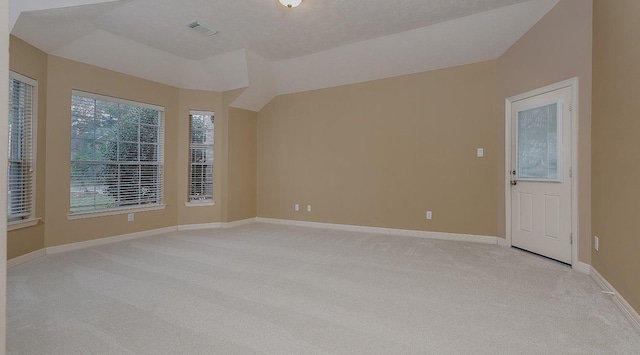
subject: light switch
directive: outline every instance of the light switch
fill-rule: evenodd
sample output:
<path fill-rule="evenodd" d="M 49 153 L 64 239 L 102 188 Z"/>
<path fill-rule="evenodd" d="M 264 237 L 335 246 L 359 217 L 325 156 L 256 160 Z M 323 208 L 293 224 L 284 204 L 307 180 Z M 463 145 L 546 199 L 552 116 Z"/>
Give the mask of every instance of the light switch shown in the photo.
<path fill-rule="evenodd" d="M 484 155 L 484 149 L 482 148 L 478 148 L 477 151 L 477 157 L 483 157 Z"/>

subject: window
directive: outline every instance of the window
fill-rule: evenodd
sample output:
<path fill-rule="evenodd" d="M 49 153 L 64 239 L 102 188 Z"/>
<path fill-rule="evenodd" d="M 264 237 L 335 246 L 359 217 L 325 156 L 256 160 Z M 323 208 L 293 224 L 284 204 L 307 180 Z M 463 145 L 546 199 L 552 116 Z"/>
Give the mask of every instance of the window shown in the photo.
<path fill-rule="evenodd" d="M 146 207 L 162 207 L 163 197 L 162 175 L 163 169 L 163 108 L 155 106 L 91 94 L 73 90 L 71 106 L 71 184 L 70 199 L 71 213 L 110 211 Z"/>
<path fill-rule="evenodd" d="M 214 131 L 214 112 L 190 111 L 190 175 L 189 202 L 213 202 L 213 175 Z"/>
<path fill-rule="evenodd" d="M 561 139 L 562 106 L 557 102 L 543 106 L 528 109 L 517 112 L 517 129 L 516 133 L 517 149 L 517 179 L 533 179 L 557 181 L 559 179 L 558 172 L 559 151 L 557 146 L 562 146 Z"/>
<path fill-rule="evenodd" d="M 21 224 L 34 219 L 35 195 L 35 124 L 37 96 L 37 81 L 10 71 L 9 91 L 8 150 L 7 189 L 8 224 L 12 225 Z"/>

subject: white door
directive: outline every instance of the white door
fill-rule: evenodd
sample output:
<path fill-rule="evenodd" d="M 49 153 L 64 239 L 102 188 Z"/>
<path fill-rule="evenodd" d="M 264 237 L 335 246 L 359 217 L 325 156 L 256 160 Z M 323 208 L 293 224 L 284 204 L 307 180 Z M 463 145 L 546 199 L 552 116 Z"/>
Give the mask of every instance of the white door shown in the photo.
<path fill-rule="evenodd" d="M 571 215 L 571 118 L 570 109 L 572 93 L 568 87 L 518 101 L 512 103 L 511 122 L 511 206 L 512 246 L 516 247 L 566 263 L 571 264 L 572 260 Z"/>

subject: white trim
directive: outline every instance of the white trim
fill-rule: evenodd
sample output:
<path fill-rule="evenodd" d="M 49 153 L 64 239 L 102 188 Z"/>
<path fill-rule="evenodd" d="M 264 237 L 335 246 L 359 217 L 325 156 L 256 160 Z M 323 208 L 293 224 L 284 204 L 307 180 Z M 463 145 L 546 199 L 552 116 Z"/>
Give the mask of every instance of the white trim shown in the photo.
<path fill-rule="evenodd" d="M 156 201 L 149 205 L 137 206 L 118 206 L 114 208 L 108 208 L 89 211 L 82 211 L 74 212 L 71 207 L 67 216 L 67 220 L 108 216 L 139 211 L 148 211 L 162 209 L 167 206 L 163 202 L 165 191 L 164 192 L 165 174 L 166 166 L 164 165 L 165 145 L 164 141 L 166 125 L 164 107 L 150 104 L 144 103 L 87 92 L 79 90 L 72 90 L 72 107 L 74 97 L 87 98 L 97 101 L 101 101 L 135 107 L 139 107 L 156 111 L 158 112 L 158 134 L 155 144 L 157 152 L 155 161 L 144 162 L 139 160 L 127 162 L 108 160 L 71 160 L 71 163 L 78 162 L 83 163 L 90 162 L 96 164 L 103 165 L 114 164 L 119 166 L 124 165 L 128 165 L 133 167 L 144 165 L 143 162 L 156 167 L 160 176 L 154 187 L 157 191 L 159 196 Z M 138 146 L 143 143 L 139 134 L 137 142 Z M 117 179 L 118 188 L 121 184 L 120 178 Z M 138 121 L 138 128 L 145 124 Z M 72 114 L 71 119 L 72 125 L 74 119 Z"/>
<path fill-rule="evenodd" d="M 511 194 L 510 177 L 511 155 L 511 112 L 513 103 L 527 98 L 540 95 L 563 88 L 570 87 L 572 92 L 572 100 L 570 113 L 571 125 L 571 167 L 572 171 L 571 184 L 571 205 L 572 214 L 571 219 L 573 240 L 571 265 L 576 269 L 580 269 L 578 257 L 579 232 L 578 217 L 578 185 L 579 181 L 578 177 L 579 173 L 578 164 L 578 143 L 579 107 L 579 79 L 577 77 L 508 98 L 505 101 L 505 193 L 505 229 L 507 247 L 512 245 L 511 224 Z"/>
<path fill-rule="evenodd" d="M 254 223 L 257 221 L 257 217 L 253 217 L 255 218 L 243 219 L 245 220 L 240 220 L 229 222 L 223 224 L 222 228 L 232 228 L 246 225 Z"/>
<path fill-rule="evenodd" d="M 165 209 L 167 205 L 165 204 L 159 204 L 161 205 L 156 205 L 145 207 L 119 208 L 118 209 L 106 210 L 95 212 L 81 212 L 71 213 L 67 215 L 67 220 L 76 220 L 81 219 L 101 217 L 118 215 L 132 213 L 144 212 L 160 210 Z"/>
<path fill-rule="evenodd" d="M 7 268 L 11 268 L 16 266 L 44 256 L 46 255 L 46 249 L 43 248 L 24 255 L 19 256 L 15 258 L 11 259 L 7 261 Z"/>
<path fill-rule="evenodd" d="M 306 227 L 349 231 L 367 233 L 384 234 L 432 239 L 469 242 L 485 244 L 497 244 L 497 237 L 493 236 L 486 236 L 437 232 L 413 230 L 395 229 L 363 226 L 336 224 L 288 220 L 257 217 L 255 222 L 274 224 Z"/>
<path fill-rule="evenodd" d="M 145 108 L 156 110 L 164 113 L 165 109 L 163 106 L 154 105 L 152 104 L 135 101 L 104 95 L 93 93 L 88 92 L 80 90 L 72 90 L 72 96 L 80 96 L 90 98 L 96 100 L 107 101 L 127 105 Z"/>
<path fill-rule="evenodd" d="M 520 162 L 517 158 L 515 162 L 516 178 L 517 181 L 530 182 L 561 183 L 563 183 L 564 177 L 562 173 L 558 174 L 557 178 L 553 179 L 549 178 L 529 178 L 520 176 L 521 171 L 519 166 Z M 563 99 L 554 99 L 531 106 L 526 106 L 525 111 L 546 107 L 556 104 L 557 117 L 563 117 L 563 112 L 566 104 Z M 557 147 L 562 147 L 563 133 L 563 124 L 562 120 L 556 120 L 556 141 Z M 563 167 L 566 161 L 566 153 L 564 150 L 560 150 L 557 155 L 557 165 Z M 519 146 L 519 131 L 515 129 L 515 147 Z M 519 123 L 520 119 L 519 115 L 521 111 L 516 111 L 515 115 L 516 123 L 516 127 Z M 536 97 L 538 95 L 533 95 L 527 98 Z M 569 110 L 571 109 L 571 105 L 569 105 Z"/>
<path fill-rule="evenodd" d="M 201 202 L 197 201 L 195 201 L 185 202 L 185 206 L 188 207 L 208 207 L 213 206 L 215 205 L 215 201 L 211 200 L 205 200 Z"/>
<path fill-rule="evenodd" d="M 596 269 L 592 267 L 590 274 L 593 279 L 607 292 L 613 292 L 613 300 L 616 305 L 620 308 L 622 312 L 629 321 L 634 325 L 636 329 L 640 332 L 640 316 L 636 310 L 619 294 L 616 290 Z"/>
<path fill-rule="evenodd" d="M 177 230 L 180 231 L 196 230 L 207 229 L 215 229 L 222 228 L 222 223 L 218 222 L 214 223 L 195 224 L 185 225 L 181 225 L 177 226 Z"/>
<path fill-rule="evenodd" d="M 511 246 L 507 241 L 506 239 L 498 237 L 497 240 L 497 245 L 503 247 L 508 248 L 512 247 Z"/>
<path fill-rule="evenodd" d="M 189 115 L 199 115 L 210 116 L 214 116 L 214 112 L 212 111 L 207 111 L 193 110 L 189 110 Z"/>
<path fill-rule="evenodd" d="M 138 232 L 115 236 L 101 238 L 56 246 L 46 248 L 46 254 L 54 254 L 97 246 L 123 241 L 153 236 L 164 233 L 172 232 L 176 231 L 176 226 Z"/>
<path fill-rule="evenodd" d="M 37 225 L 41 218 L 29 218 L 31 219 L 20 220 L 18 221 L 8 222 L 7 227 L 7 231 L 12 231 Z"/>
<path fill-rule="evenodd" d="M 17 227 L 12 227 L 12 222 L 8 223 L 8 231 L 29 227 L 35 225 L 40 218 L 36 218 L 37 190 L 37 167 L 38 163 L 37 159 L 38 139 L 39 107 L 39 89 L 38 80 L 26 76 L 17 72 L 9 70 L 9 78 L 17 80 L 33 87 L 31 112 L 32 110 L 31 135 L 30 139 L 31 147 L 31 201 L 31 212 L 29 217 L 24 224 L 16 223 Z M 32 219 L 37 221 L 35 223 L 31 224 Z"/>
<path fill-rule="evenodd" d="M 215 185 L 214 183 L 216 154 L 215 141 L 215 115 L 213 111 L 193 110 L 189 110 L 189 130 L 190 134 L 189 145 L 189 150 L 198 149 L 210 150 L 211 154 L 211 161 L 205 161 L 203 166 L 202 163 L 195 163 L 193 160 L 193 155 L 190 156 L 189 161 L 189 192 L 187 198 L 190 200 L 184 205 L 188 207 L 211 206 L 215 205 Z M 211 167 L 211 176 L 207 176 L 206 172 L 202 177 L 204 181 L 200 183 L 205 191 L 210 183 L 211 185 L 211 194 L 206 201 L 191 200 L 192 191 L 192 187 L 194 184 L 193 177 L 194 164 L 198 164 L 200 168 L 205 167 Z M 194 142 L 192 134 L 194 118 L 194 116 L 203 116 L 210 117 L 211 119 L 213 137 L 211 142 L 205 141 L 198 143 Z M 204 131 L 200 133 L 206 134 L 208 130 L 205 123 Z"/>
<path fill-rule="evenodd" d="M 511 121 L 512 101 L 509 99 L 505 99 L 505 138 L 504 143 L 505 159 L 504 166 L 505 170 L 504 174 L 505 194 L 505 240 L 507 248 L 512 246 L 512 235 L 511 231 L 512 227 L 511 204 L 511 187 L 510 183 L 512 174 L 511 173 L 511 132 L 512 126 Z"/>
<path fill-rule="evenodd" d="M 236 227 L 249 224 L 257 222 L 255 217 L 253 218 L 229 222 L 224 222 L 208 223 L 200 224 L 180 225 L 176 227 L 178 231 L 198 230 L 207 229 L 220 229 L 220 228 L 224 229 Z"/>
<path fill-rule="evenodd" d="M 29 85 L 37 88 L 38 84 L 37 80 L 24 75 L 19 73 L 12 70 L 10 70 L 9 73 L 9 78 L 12 79 L 12 78 L 19 81 L 23 82 Z"/>
<path fill-rule="evenodd" d="M 254 223 L 263 223 L 347 231 L 404 236 L 431 239 L 468 242 L 484 244 L 496 244 L 502 247 L 510 247 L 504 239 L 498 237 L 412 230 L 396 229 L 363 226 L 323 223 L 255 217 L 237 221 L 183 225 L 138 232 L 55 246 L 42 249 L 17 257 L 7 261 L 7 267 L 13 267 L 46 255 L 55 254 L 134 239 L 148 237 L 168 232 L 210 229 L 224 229 L 237 227 Z M 579 262 L 573 268 L 577 271 L 592 275 L 595 279 L 594 272 L 598 277 L 602 278 L 591 266 L 585 263 Z M 619 301 L 620 307 L 625 307 L 626 301 Z M 603 287 L 607 289 L 614 289 L 607 283 Z"/>
<path fill-rule="evenodd" d="M 520 101 L 534 96 L 537 96 L 564 88 L 568 87 L 572 87 L 578 84 L 578 76 L 573 78 L 569 79 L 543 87 L 536 89 L 517 95 L 508 98 L 507 101 L 512 102 Z"/>
<path fill-rule="evenodd" d="M 56 246 L 45 248 L 17 257 L 7 261 L 7 267 L 13 267 L 27 262 L 46 255 L 54 254 L 108 244 L 140 238 L 148 237 L 164 233 L 179 231 L 209 229 L 231 228 L 249 224 L 256 222 L 256 218 L 251 218 L 247 219 L 225 223 L 216 223 L 198 224 L 169 227 L 114 236 Z"/>
<path fill-rule="evenodd" d="M 579 203 L 578 199 L 579 173 L 579 152 L 578 148 L 579 126 L 579 109 L 580 105 L 579 98 L 579 79 L 576 77 L 570 81 L 572 89 L 571 117 L 572 121 L 571 130 L 571 137 L 572 151 L 571 155 L 572 201 L 572 243 L 572 265 L 578 263 L 579 263 L 579 242 L 580 237 L 579 230 L 579 220 L 578 209 Z"/>
<path fill-rule="evenodd" d="M 576 265 L 572 266 L 573 269 L 582 273 L 586 274 L 590 274 L 592 269 L 591 265 L 588 264 L 583 262 L 578 262 Z"/>
<path fill-rule="evenodd" d="M 7 40 L 9 37 L 10 31 L 8 27 L 12 27 L 17 19 L 17 15 L 9 15 L 13 19 L 7 20 L 7 13 L 8 1 L 3 1 L 1 6 L 0 27 L 2 27 L 0 34 L 4 39 L 4 48 L 0 54 L 0 65 L 3 69 L 0 72 L 0 82 L 4 83 L 0 93 L 0 130 L 0 159 L 3 163 L 0 167 L 0 186 L 2 186 L 2 191 L 0 191 L 0 215 L 2 215 L 0 223 L 0 258 L 6 259 L 7 255 L 7 234 L 6 230 L 7 216 L 7 184 L 8 122 L 9 76 L 8 70 L 9 66 L 9 54 L 7 50 Z M 7 273 L 6 264 L 0 267 L 0 353 L 6 352 L 7 286 Z"/>

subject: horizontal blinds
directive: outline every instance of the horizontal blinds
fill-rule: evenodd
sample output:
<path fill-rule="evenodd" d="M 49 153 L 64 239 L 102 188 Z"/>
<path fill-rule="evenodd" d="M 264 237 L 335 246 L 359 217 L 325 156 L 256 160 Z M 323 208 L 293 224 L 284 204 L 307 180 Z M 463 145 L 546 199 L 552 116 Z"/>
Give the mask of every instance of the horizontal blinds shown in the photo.
<path fill-rule="evenodd" d="M 148 108 L 160 112 L 164 112 L 164 107 L 156 105 L 145 103 L 128 100 L 113 97 L 109 97 L 102 95 L 92 93 L 78 90 L 72 90 L 72 96 L 80 96 L 100 101 L 108 101 L 114 103 L 126 105 L 130 105 L 144 108 Z"/>
<path fill-rule="evenodd" d="M 200 201 L 213 200 L 213 171 L 214 149 L 214 112 L 190 111 L 190 178 L 189 201 Z"/>
<path fill-rule="evenodd" d="M 87 212 L 159 204 L 163 201 L 163 157 L 164 145 L 163 112 L 147 105 L 128 102 L 108 98 L 98 99 L 95 94 L 88 96 L 79 95 L 76 90 L 72 96 L 71 111 L 71 212 Z"/>
<path fill-rule="evenodd" d="M 34 205 L 33 180 L 34 175 L 33 156 L 33 144 L 32 140 L 34 111 L 34 86 L 12 77 L 9 82 L 9 109 L 8 146 L 8 189 L 7 193 L 8 207 L 8 221 L 15 221 L 32 217 Z"/>

